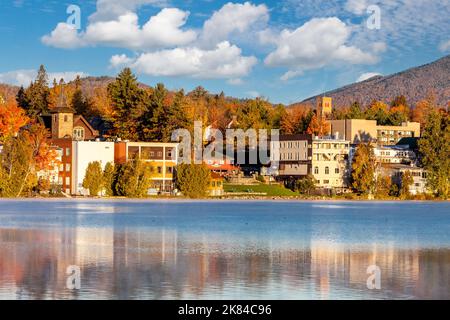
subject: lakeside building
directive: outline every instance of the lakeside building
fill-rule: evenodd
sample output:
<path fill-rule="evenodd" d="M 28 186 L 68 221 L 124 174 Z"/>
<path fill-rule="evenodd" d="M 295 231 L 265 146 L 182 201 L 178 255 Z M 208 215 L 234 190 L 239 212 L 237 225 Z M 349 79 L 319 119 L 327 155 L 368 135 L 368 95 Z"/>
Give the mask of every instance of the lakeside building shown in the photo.
<path fill-rule="evenodd" d="M 416 153 L 410 149 L 409 145 L 395 145 L 393 146 L 378 146 L 374 147 L 374 152 L 377 162 L 384 164 L 413 164 L 417 159 Z"/>
<path fill-rule="evenodd" d="M 56 108 L 53 109 L 49 115 L 40 115 L 39 120 L 50 132 L 49 141 L 51 145 L 59 149 L 61 153 L 61 161 L 59 166 L 58 179 L 58 184 L 62 192 L 69 194 L 76 192 L 74 188 L 73 173 L 72 169 L 73 165 L 73 141 L 92 141 L 98 139 L 99 134 L 82 115 L 76 115 L 74 110 L 68 106 L 62 89 Z"/>
<path fill-rule="evenodd" d="M 114 164 L 114 142 L 92 141 L 72 141 L 72 177 L 71 194 L 82 195 L 89 195 L 89 190 L 87 190 L 82 186 L 89 163 L 98 162 L 101 164 L 102 170 L 104 170 L 107 163 Z"/>
<path fill-rule="evenodd" d="M 349 140 L 353 144 L 358 144 L 362 142 L 376 142 L 380 145 L 395 145 L 403 138 L 415 138 L 420 137 L 420 129 L 421 131 L 420 123 L 414 122 L 405 122 L 400 126 L 387 126 L 377 125 L 377 120 L 351 119 L 347 119 L 343 120 L 330 120 L 331 128 L 331 132 L 339 132 L 345 140 Z"/>
<path fill-rule="evenodd" d="M 338 137 L 327 137 L 321 138 L 306 134 L 299 134 L 295 135 L 284 135 L 280 136 L 279 141 L 271 141 L 271 167 L 277 179 L 283 181 L 303 178 L 310 174 L 314 177 L 317 188 L 327 189 L 344 188 L 347 186 L 348 166 L 348 157 L 350 150 L 350 142 Z"/>
<path fill-rule="evenodd" d="M 159 192 L 169 193 L 174 190 L 175 167 L 177 166 L 178 160 L 178 143 L 145 142 L 135 142 L 121 141 L 115 143 L 114 159 L 116 164 L 122 164 L 135 158 L 138 157 L 152 167 L 152 184 L 151 188 L 155 189 Z"/>
<path fill-rule="evenodd" d="M 428 193 L 427 182 L 427 172 L 422 168 L 413 165 L 397 164 L 381 164 L 378 169 L 377 172 L 378 175 L 387 176 L 391 177 L 391 182 L 401 186 L 403 175 L 408 171 L 410 172 L 413 178 L 413 183 L 409 187 L 409 192 L 413 195 Z"/>

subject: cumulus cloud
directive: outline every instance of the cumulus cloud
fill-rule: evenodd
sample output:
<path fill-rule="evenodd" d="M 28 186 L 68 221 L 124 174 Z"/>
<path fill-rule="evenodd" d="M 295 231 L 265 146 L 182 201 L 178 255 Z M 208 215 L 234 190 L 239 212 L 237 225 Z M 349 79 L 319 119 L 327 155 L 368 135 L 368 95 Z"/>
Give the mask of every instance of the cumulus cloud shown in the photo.
<path fill-rule="evenodd" d="M 97 21 L 89 24 L 85 32 L 78 33 L 73 27 L 65 23 L 60 23 L 50 34 L 43 37 L 42 42 L 47 45 L 62 48 L 73 48 L 91 45 L 100 45 L 133 49 L 157 49 L 185 45 L 195 40 L 197 36 L 195 31 L 181 29 L 184 25 L 190 13 L 174 8 L 164 8 L 156 15 L 152 17 L 141 27 L 138 21 L 138 15 L 133 12 L 127 12 L 112 20 L 104 21 Z"/>
<path fill-rule="evenodd" d="M 22 86 L 27 86 L 33 81 L 34 81 L 37 75 L 37 71 L 29 69 L 24 69 L 20 70 L 17 70 L 4 73 L 0 73 L 0 83 L 5 83 L 13 85 Z M 54 79 L 61 80 L 59 79 L 64 79 L 65 83 L 74 80 L 78 76 L 85 77 L 89 75 L 83 72 L 70 71 L 68 72 L 52 72 L 48 73 L 48 77 L 51 82 Z"/>
<path fill-rule="evenodd" d="M 374 54 L 362 51 L 360 48 L 347 44 L 351 34 L 351 28 L 339 19 L 335 18 L 315 18 L 309 21 L 297 29 L 292 31 L 287 29 L 283 30 L 278 36 L 269 39 L 267 33 L 265 41 L 275 43 L 277 48 L 267 56 L 265 60 L 265 65 L 273 67 L 286 67 L 290 70 L 283 75 L 282 79 L 285 80 L 297 76 L 306 70 L 320 68 L 338 62 L 352 64 L 371 64 L 377 62 L 377 58 Z"/>
<path fill-rule="evenodd" d="M 440 51 L 445 52 L 450 51 L 450 40 L 446 41 L 445 41 L 441 43 L 439 47 Z"/>
<path fill-rule="evenodd" d="M 345 7 L 346 10 L 353 13 L 357 15 L 361 15 L 366 12 L 366 10 L 369 5 L 368 6 L 367 0 L 347 0 Z"/>
<path fill-rule="evenodd" d="M 111 57 L 110 62 L 110 67 L 113 68 L 117 68 L 126 66 L 130 65 L 133 61 L 133 59 L 128 57 L 124 54 L 120 54 L 122 55 L 115 55 Z"/>
<path fill-rule="evenodd" d="M 126 12 L 134 12 L 140 7 L 146 5 L 162 6 L 167 5 L 167 0 L 97 0 L 96 5 L 96 12 L 89 17 L 89 22 L 106 21 L 114 20 Z"/>
<path fill-rule="evenodd" d="M 257 62 L 256 58 L 252 56 L 243 56 L 240 48 L 226 41 L 218 44 L 214 49 L 208 50 L 200 49 L 196 47 L 178 48 L 146 53 L 141 54 L 131 65 L 131 67 L 141 73 L 153 76 L 186 76 L 195 78 L 218 79 L 237 79 L 248 74 Z"/>
<path fill-rule="evenodd" d="M 246 1 L 244 4 L 227 3 L 219 10 L 214 13 L 204 24 L 201 36 L 201 42 L 205 45 L 214 45 L 224 40 L 227 40 L 230 35 L 236 32 L 238 33 L 242 33 L 249 30 L 253 26 L 257 24 L 266 24 L 269 19 L 269 14 L 267 6 L 263 4 L 259 5 L 254 5 Z"/>
<path fill-rule="evenodd" d="M 382 75 L 381 73 L 371 72 L 366 72 L 368 73 L 363 73 L 357 80 L 357 82 L 361 82 L 369 79 L 376 76 L 380 76 Z"/>

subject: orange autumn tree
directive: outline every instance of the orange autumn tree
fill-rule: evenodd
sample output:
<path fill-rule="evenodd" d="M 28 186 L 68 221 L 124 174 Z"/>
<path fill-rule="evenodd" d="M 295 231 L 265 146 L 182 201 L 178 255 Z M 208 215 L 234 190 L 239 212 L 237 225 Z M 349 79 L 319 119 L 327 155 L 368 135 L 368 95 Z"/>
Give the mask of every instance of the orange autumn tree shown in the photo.
<path fill-rule="evenodd" d="M 303 105 L 299 105 L 286 109 L 286 112 L 282 115 L 280 123 L 280 128 L 283 134 L 288 134 L 303 133 L 303 120 L 307 115 L 310 110 L 308 106 Z"/>
<path fill-rule="evenodd" d="M 14 136 L 19 132 L 20 128 L 24 127 L 28 123 L 30 119 L 25 115 L 25 111 L 21 108 L 17 106 L 16 100 L 9 99 L 9 100 L 0 104 L 0 142 L 2 142 L 9 138 L 9 137 Z"/>
<path fill-rule="evenodd" d="M 330 130 L 330 126 L 328 122 L 323 118 L 318 117 L 315 113 L 311 119 L 311 120 L 307 129 L 307 133 L 315 135 L 320 137 L 329 134 Z"/>
<path fill-rule="evenodd" d="M 57 155 L 55 151 L 51 149 L 50 145 L 47 139 L 48 133 L 47 129 L 41 124 L 35 122 L 31 122 L 25 115 L 25 111 L 17 106 L 13 100 L 0 105 L 0 137 L 3 148 L 0 154 L 0 197 L 17 197 L 22 195 L 25 191 L 29 191 L 37 185 L 36 173 L 41 170 L 49 169 L 51 164 L 55 165 Z"/>

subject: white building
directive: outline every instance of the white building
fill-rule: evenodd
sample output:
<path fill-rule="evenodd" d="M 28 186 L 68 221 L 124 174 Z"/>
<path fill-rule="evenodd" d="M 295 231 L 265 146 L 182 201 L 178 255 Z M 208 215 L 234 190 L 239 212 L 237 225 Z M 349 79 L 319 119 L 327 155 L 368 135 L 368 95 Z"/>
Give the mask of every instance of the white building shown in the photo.
<path fill-rule="evenodd" d="M 82 185 L 88 165 L 92 162 L 100 162 L 103 170 L 108 162 L 114 164 L 114 142 L 86 141 L 73 141 L 72 144 L 72 189 L 74 194 L 81 195 L 87 195 L 88 191 L 83 188 Z"/>
<path fill-rule="evenodd" d="M 374 153 L 378 163 L 399 164 L 409 164 L 414 163 L 416 159 L 416 155 L 414 151 L 410 150 L 408 145 L 395 145 L 391 146 L 379 146 L 374 148 Z"/>

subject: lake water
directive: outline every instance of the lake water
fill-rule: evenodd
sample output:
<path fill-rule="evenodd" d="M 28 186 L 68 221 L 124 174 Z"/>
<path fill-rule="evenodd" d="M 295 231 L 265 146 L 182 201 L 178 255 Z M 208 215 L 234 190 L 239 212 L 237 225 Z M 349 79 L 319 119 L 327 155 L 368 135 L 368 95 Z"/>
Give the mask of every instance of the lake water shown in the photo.
<path fill-rule="evenodd" d="M 0 299 L 357 299 L 450 299 L 450 204 L 425 202 L 285 202 L 269 201 L 251 202 L 229 201 L 96 201 L 80 200 L 28 201 L 0 200 Z M 374 264 L 380 268 L 381 289 L 367 289 L 367 268 Z M 78 266 L 80 271 L 80 290 L 67 289 L 68 266 Z"/>

